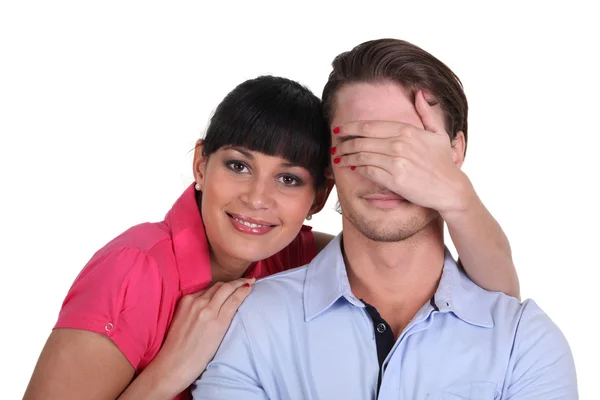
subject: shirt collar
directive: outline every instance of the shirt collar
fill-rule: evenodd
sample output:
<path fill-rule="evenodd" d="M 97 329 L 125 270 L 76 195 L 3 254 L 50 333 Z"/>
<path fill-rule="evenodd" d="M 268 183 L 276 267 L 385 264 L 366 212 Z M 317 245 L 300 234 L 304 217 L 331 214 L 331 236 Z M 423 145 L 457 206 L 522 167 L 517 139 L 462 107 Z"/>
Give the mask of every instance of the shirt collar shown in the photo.
<path fill-rule="evenodd" d="M 446 247 L 445 254 L 444 267 L 438 288 L 432 300 L 441 312 L 452 312 L 460 319 L 470 324 L 492 329 L 494 325 L 492 314 L 493 300 L 489 293 L 474 283 L 465 273 L 463 269 L 459 267 Z"/>
<path fill-rule="evenodd" d="M 341 234 L 338 234 L 317 256 L 308 266 L 304 295 L 304 301 L 305 321 L 310 321 L 335 304 L 340 298 L 344 298 L 353 305 L 364 308 L 364 304 L 353 295 L 349 283 L 346 269 L 341 250 Z M 459 267 L 448 250 L 446 249 L 442 276 L 433 300 L 440 312 L 453 312 L 457 317 L 466 322 L 475 325 L 488 328 L 493 327 L 492 310 L 493 305 L 490 301 L 490 296 L 485 295 L 486 291 L 471 281 Z"/>
<path fill-rule="evenodd" d="M 352 294 L 348 279 L 347 273 L 341 250 L 341 232 L 318 254 L 308 266 L 304 295 L 305 321 L 308 322 L 316 317 L 331 306 L 338 300 L 343 297 L 355 306 L 364 307 L 364 304 Z"/>
<path fill-rule="evenodd" d="M 167 214 L 165 218 L 165 223 L 171 231 L 172 243 L 179 274 L 179 290 L 185 294 L 190 292 L 200 290 L 208 285 L 212 279 L 210 264 L 210 254 L 203 223 L 196 200 L 196 193 L 193 184 L 186 189 Z"/>

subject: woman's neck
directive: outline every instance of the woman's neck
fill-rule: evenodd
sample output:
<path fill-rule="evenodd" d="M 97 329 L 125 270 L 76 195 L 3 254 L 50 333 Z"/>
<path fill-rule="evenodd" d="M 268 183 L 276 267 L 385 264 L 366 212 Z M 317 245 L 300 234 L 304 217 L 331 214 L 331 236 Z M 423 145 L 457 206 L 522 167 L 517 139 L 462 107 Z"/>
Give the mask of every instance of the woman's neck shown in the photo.
<path fill-rule="evenodd" d="M 228 282 L 242 277 L 243 275 L 251 264 L 247 261 L 234 259 L 231 257 L 223 256 L 213 250 L 213 249 L 209 242 L 210 250 L 211 273 L 213 282 Z"/>

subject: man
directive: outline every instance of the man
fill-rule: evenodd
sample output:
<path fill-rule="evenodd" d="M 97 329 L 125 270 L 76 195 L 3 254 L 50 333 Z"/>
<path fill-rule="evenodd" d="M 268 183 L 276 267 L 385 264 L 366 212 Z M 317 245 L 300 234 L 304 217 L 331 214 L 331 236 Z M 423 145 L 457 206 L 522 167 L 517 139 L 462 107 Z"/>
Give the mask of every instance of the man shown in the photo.
<path fill-rule="evenodd" d="M 262 280 L 240 308 L 213 361 L 193 389 L 194 399 L 213 399 L 572 399 L 577 398 L 575 369 L 569 346 L 558 328 L 533 301 L 522 302 L 497 292 L 486 292 L 469 280 L 444 247 L 442 225 L 469 206 L 454 196 L 469 179 L 459 177 L 467 142 L 467 102 L 460 81 L 444 64 L 422 49 L 403 41 L 387 39 L 367 42 L 337 57 L 323 93 L 324 110 L 332 129 L 332 166 L 343 216 L 343 231 L 310 265 Z"/>

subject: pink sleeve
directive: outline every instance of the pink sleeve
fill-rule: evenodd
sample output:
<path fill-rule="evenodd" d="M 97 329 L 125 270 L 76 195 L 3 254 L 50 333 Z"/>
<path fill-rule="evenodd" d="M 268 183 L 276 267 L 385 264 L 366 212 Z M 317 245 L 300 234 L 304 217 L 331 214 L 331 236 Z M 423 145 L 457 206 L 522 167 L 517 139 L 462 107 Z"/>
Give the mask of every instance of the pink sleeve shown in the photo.
<path fill-rule="evenodd" d="M 64 301 L 55 328 L 72 328 L 85 330 L 108 336 L 112 340 L 136 369 L 150 346 L 156 331 L 158 317 L 160 310 L 163 281 L 155 262 L 139 249 L 125 248 L 94 256 L 75 280 Z"/>

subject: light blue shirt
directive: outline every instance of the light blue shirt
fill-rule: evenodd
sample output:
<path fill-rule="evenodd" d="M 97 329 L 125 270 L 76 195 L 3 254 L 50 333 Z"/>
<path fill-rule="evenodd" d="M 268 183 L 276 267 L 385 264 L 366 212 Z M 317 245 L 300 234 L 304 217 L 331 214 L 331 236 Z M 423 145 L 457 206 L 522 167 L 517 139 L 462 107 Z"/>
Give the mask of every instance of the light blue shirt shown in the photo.
<path fill-rule="evenodd" d="M 485 400 L 490 399 L 578 399 L 575 369 L 569 345 L 556 325 L 532 300 L 521 302 L 504 294 L 483 290 L 470 280 L 447 252 L 442 276 L 433 300 L 424 305 L 402 332 L 385 361 L 380 392 L 377 398 L 379 368 L 373 323 L 362 302 L 352 294 L 340 248 L 339 235 L 309 265 L 272 276 L 256 283 L 252 293 L 241 306 L 214 359 L 191 389 L 195 400 L 265 399 L 402 399 L 406 400 L 467 399 Z"/>

